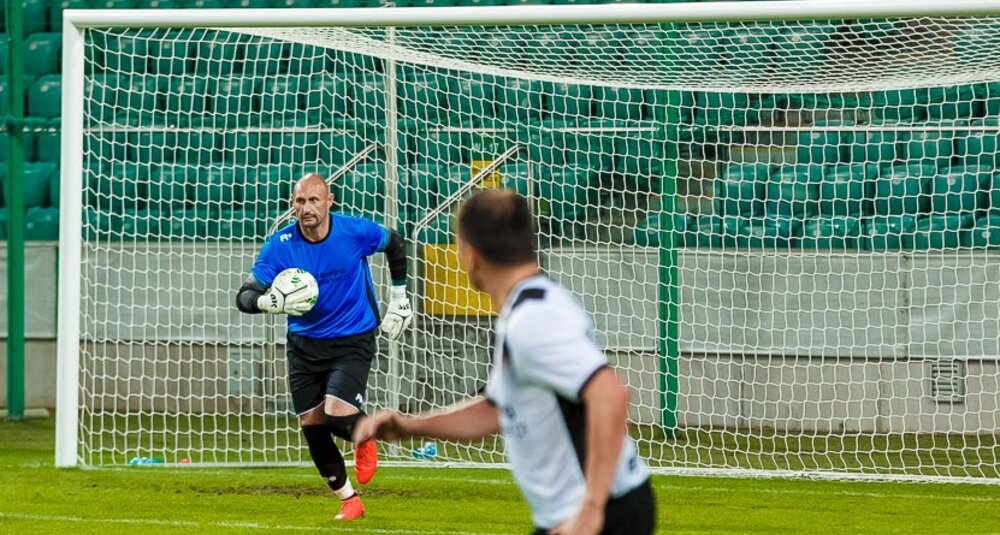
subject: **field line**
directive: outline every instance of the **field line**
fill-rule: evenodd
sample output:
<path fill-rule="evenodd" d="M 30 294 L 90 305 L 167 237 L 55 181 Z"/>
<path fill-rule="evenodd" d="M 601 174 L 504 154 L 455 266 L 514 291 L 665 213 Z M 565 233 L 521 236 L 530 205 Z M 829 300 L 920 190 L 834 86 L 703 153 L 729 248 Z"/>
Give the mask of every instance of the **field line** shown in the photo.
<path fill-rule="evenodd" d="M 333 526 L 302 526 L 267 524 L 248 522 L 200 522 L 181 520 L 144 519 L 124 518 L 90 518 L 74 516 L 54 515 L 40 515 L 16 513 L 0 512 L 0 519 L 5 519 L 48 522 L 101 524 L 159 526 L 175 528 L 193 528 L 197 529 L 218 528 L 248 530 L 320 532 L 329 532 Z M 438 534 L 442 535 L 456 533 L 452 531 L 420 531 L 383 529 L 363 526 L 364 532 L 391 535 L 421 535 Z M 473 532 L 461 532 L 467 535 L 486 535 Z"/>

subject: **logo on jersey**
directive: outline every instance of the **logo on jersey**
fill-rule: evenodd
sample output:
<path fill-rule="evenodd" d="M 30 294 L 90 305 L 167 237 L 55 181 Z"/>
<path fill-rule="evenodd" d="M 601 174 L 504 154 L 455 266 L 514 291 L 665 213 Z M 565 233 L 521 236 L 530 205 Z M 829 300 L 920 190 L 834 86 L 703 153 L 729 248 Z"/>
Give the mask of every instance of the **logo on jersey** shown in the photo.
<path fill-rule="evenodd" d="M 291 239 L 291 235 L 290 233 L 287 233 L 279 235 L 279 240 L 282 242 L 286 242 L 290 240 Z"/>
<path fill-rule="evenodd" d="M 357 402 L 357 403 L 362 404 L 364 403 L 363 397 L 361 393 L 357 394 L 355 398 Z"/>

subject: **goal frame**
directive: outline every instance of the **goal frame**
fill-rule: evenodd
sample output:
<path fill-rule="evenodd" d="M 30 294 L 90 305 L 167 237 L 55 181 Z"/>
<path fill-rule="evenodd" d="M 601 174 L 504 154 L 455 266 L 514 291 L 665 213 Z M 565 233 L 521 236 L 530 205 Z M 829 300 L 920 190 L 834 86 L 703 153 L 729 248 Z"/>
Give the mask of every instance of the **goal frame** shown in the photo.
<path fill-rule="evenodd" d="M 199 27 L 220 28 L 283 27 L 397 27 L 459 25 L 526 25 L 659 23 L 810 20 L 847 18 L 948 17 L 1000 15 L 1000 0 L 885 0 L 875 3 L 865 0 L 767 0 L 758 2 L 737 2 L 539 6 L 441 7 L 373 9 L 369 8 L 273 9 L 66 10 L 63 23 L 63 69 L 60 214 L 58 284 L 57 397 L 55 466 L 72 467 L 78 464 L 81 283 L 83 142 L 84 96 L 84 32 L 88 29 L 123 27 L 139 28 L 162 27 L 182 28 Z"/>

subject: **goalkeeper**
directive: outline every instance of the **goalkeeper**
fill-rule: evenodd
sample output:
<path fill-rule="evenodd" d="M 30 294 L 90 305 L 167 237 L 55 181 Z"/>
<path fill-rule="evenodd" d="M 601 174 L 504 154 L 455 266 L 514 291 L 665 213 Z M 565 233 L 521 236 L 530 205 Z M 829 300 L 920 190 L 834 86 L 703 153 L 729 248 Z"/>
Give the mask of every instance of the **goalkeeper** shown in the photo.
<path fill-rule="evenodd" d="M 352 520 L 364 516 L 364 508 L 347 475 L 344 459 L 331 436 L 351 441 L 355 424 L 361 416 L 368 376 L 376 349 L 374 332 L 381 322 L 367 258 L 378 251 L 386 253 L 392 281 L 389 306 L 380 328 L 390 340 L 398 339 L 411 321 L 412 312 L 405 290 L 406 268 L 405 246 L 397 233 L 369 220 L 330 213 L 334 199 L 324 179 L 316 174 L 307 174 L 295 183 L 292 198 L 293 209 L 297 220 L 268 237 L 237 297 L 237 308 L 244 313 L 288 314 L 287 354 L 289 386 L 302 431 L 316 467 L 328 485 L 342 500 L 337 520 Z M 372 439 L 354 445 L 355 476 L 360 484 L 368 484 L 377 467 L 377 449 Z M 292 268 L 299 268 L 312 274 L 318 285 L 318 292 L 303 292 L 297 287 L 279 289 L 272 285 L 280 272 Z"/>

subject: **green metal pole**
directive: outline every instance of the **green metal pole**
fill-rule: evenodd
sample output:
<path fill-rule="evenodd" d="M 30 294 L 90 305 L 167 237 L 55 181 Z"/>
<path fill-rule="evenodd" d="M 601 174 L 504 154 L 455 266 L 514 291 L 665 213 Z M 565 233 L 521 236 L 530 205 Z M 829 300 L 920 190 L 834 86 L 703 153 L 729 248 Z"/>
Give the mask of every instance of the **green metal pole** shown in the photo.
<path fill-rule="evenodd" d="M 673 436 L 677 425 L 678 362 L 679 355 L 678 332 L 679 313 L 677 252 L 675 247 L 674 216 L 676 212 L 676 182 L 678 178 L 679 138 L 681 94 L 675 91 L 660 92 L 660 97 L 663 101 L 661 123 L 663 127 L 661 134 L 665 155 L 661 188 L 661 204 L 658 259 L 658 304 L 659 318 L 658 325 L 659 385 L 662 428 L 668 436 Z"/>
<path fill-rule="evenodd" d="M 23 6 L 21 0 L 8 0 L 6 4 L 8 45 L 9 106 L 10 116 L 6 122 L 9 140 L 9 169 L 5 194 L 7 201 L 8 218 L 7 267 L 8 272 L 7 289 L 7 406 L 9 419 L 20 420 L 24 418 L 25 402 L 25 376 L 24 303 L 25 291 L 24 248 L 24 193 L 23 182 L 24 150 L 22 122 L 24 116 L 23 57 Z"/>

